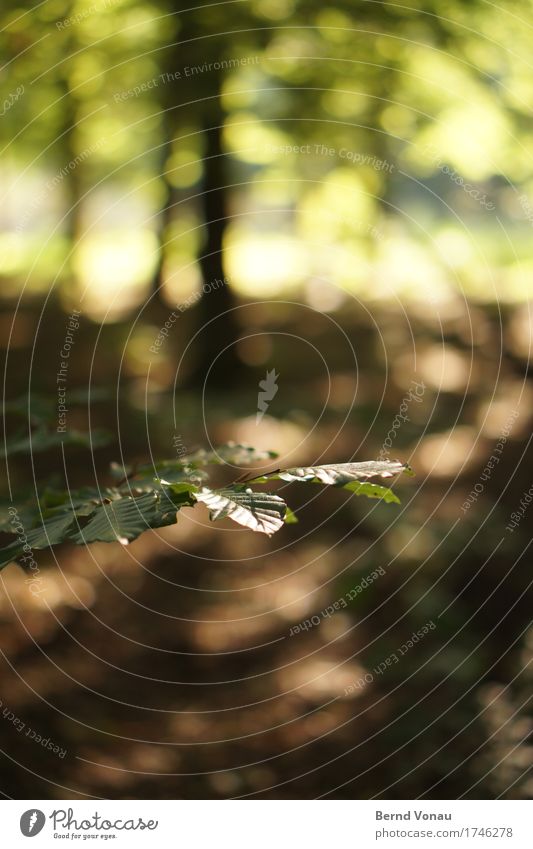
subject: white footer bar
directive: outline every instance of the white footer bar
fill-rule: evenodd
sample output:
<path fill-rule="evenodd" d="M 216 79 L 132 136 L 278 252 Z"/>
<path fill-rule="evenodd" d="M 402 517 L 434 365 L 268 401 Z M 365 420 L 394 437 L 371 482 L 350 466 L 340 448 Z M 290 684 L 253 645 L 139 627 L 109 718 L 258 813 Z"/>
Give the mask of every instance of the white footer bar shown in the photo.
<path fill-rule="evenodd" d="M 295 849 L 320 846 L 326 849 L 333 845 L 356 849 L 374 846 L 424 849 L 458 846 L 533 849 L 532 825 L 533 801 L 368 801 L 354 800 L 302 801 L 275 800 L 207 801 L 168 800 L 110 801 L 8 801 L 1 803 L 2 845 L 7 847 L 28 846 L 42 847 L 78 844 L 83 845 L 183 847 L 193 849 Z M 35 836 L 35 845 L 27 842 Z"/>

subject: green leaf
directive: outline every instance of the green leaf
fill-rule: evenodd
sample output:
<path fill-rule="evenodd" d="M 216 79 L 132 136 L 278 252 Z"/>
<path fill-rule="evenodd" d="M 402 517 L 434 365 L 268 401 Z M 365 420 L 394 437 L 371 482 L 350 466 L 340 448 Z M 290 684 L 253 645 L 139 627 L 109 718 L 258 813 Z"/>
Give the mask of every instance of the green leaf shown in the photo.
<path fill-rule="evenodd" d="M 212 452 L 198 452 L 186 459 L 145 465 L 132 470 L 128 467 L 115 465 L 111 472 L 119 485 L 102 489 L 87 487 L 72 491 L 44 488 L 39 499 L 15 507 L 16 513 L 9 513 L 11 505 L 0 505 L 0 531 L 11 535 L 13 540 L 0 550 L 0 568 L 32 551 L 67 542 L 81 545 L 98 541 L 127 543 L 149 529 L 174 524 L 181 507 L 199 502 L 207 505 L 212 520 L 228 517 L 244 527 L 270 536 L 287 523 L 297 522 L 296 516 L 279 496 L 268 492 L 254 492 L 246 483 L 237 483 L 219 491 L 201 485 L 207 476 L 200 466 L 208 462 L 250 462 L 275 456 L 273 452 L 257 452 L 249 447 L 232 443 L 217 450 L 221 453 L 217 456 Z M 358 495 L 399 503 L 397 496 L 389 488 L 367 481 L 371 477 L 389 478 L 401 472 L 412 474 L 409 467 L 398 462 L 377 461 L 292 468 L 269 473 L 254 478 L 254 482 L 266 482 L 277 479 L 318 483 L 342 487 Z M 42 439 L 55 436 L 42 433 Z"/>
<path fill-rule="evenodd" d="M 0 569 L 26 554 L 30 555 L 32 550 L 41 550 L 60 543 L 65 540 L 67 533 L 75 523 L 75 515 L 71 514 L 57 516 L 44 520 L 40 527 L 21 533 L 14 542 L 0 550 Z"/>
<path fill-rule="evenodd" d="M 29 528 L 33 527 L 35 520 L 38 516 L 38 512 L 35 505 L 23 505 L 17 506 L 17 516 L 15 517 L 9 513 L 9 508 L 14 506 L 11 504 L 0 506 L 0 532 L 4 533 L 15 534 L 13 525 L 18 523 L 17 518 L 22 523 L 25 528 Z"/>
<path fill-rule="evenodd" d="M 5 402 L 4 409 L 6 413 L 11 413 L 23 418 L 27 418 L 36 423 L 44 423 L 54 417 L 56 406 L 55 400 L 32 391 L 31 395 L 22 395 Z M 109 388 L 92 386 L 88 388 L 70 390 L 68 396 L 69 406 L 87 406 L 89 402 L 94 403 L 110 400 L 113 396 Z"/>
<path fill-rule="evenodd" d="M 321 483 L 327 485 L 342 486 L 355 480 L 365 480 L 372 477 L 378 477 L 387 478 L 392 477 L 402 472 L 412 476 L 413 472 L 407 464 L 403 464 L 398 461 L 367 461 L 365 462 L 322 465 L 307 467 L 297 467 L 272 471 L 248 480 L 247 483 L 256 483 L 279 479 L 290 481 Z"/>
<path fill-rule="evenodd" d="M 97 428 L 88 433 L 84 433 L 70 428 L 64 433 L 48 430 L 45 425 L 41 424 L 33 433 L 20 433 L 9 440 L 0 449 L 0 457 L 8 457 L 18 454 L 24 454 L 31 455 L 38 452 L 44 452 L 61 445 L 82 447 L 95 449 L 107 445 L 111 440 L 111 435 L 106 431 Z"/>
<path fill-rule="evenodd" d="M 401 504 L 400 500 L 391 489 L 375 484 L 367 482 L 353 481 L 343 485 L 343 489 L 353 492 L 359 496 L 365 496 L 369 498 L 381 499 L 387 503 L 394 503 Z"/>
<path fill-rule="evenodd" d="M 140 490 L 149 491 L 167 486 L 174 489 L 179 484 L 192 490 L 200 485 L 208 476 L 203 470 L 195 468 L 193 464 L 185 464 L 177 460 L 140 465 L 120 487 L 121 491 L 125 491 L 129 488 L 136 488 Z"/>
<path fill-rule="evenodd" d="M 115 481 L 119 482 L 123 480 L 133 474 L 133 469 L 131 465 L 123 465 L 117 462 L 113 461 L 110 464 L 110 472 L 111 476 Z"/>
<path fill-rule="evenodd" d="M 285 515 L 284 520 L 285 524 L 295 524 L 299 522 L 299 520 L 295 513 L 287 506 Z"/>
<path fill-rule="evenodd" d="M 103 504 L 96 508 L 88 523 L 76 533 L 69 535 L 68 539 L 77 544 L 88 544 L 96 541 L 111 542 L 117 541 L 126 544 L 140 535 L 146 530 L 172 524 L 177 521 L 176 515 L 178 507 L 163 493 L 155 491 L 150 493 L 144 493 L 137 497 L 126 496 L 107 504 Z"/>
<path fill-rule="evenodd" d="M 203 503 L 209 508 L 211 521 L 227 517 L 239 524 L 253 531 L 263 533 L 270 536 L 283 526 L 287 507 L 282 498 L 271 493 L 263 492 L 254 492 L 249 488 L 237 488 L 214 491 L 204 487 L 199 492 L 194 494 L 196 501 Z"/>
<path fill-rule="evenodd" d="M 31 398 L 27 395 L 23 395 L 5 402 L 4 407 L 5 412 L 24 418 L 28 419 L 35 423 L 43 423 L 53 415 L 54 409 L 54 402 L 49 399 L 32 392 Z"/>
<path fill-rule="evenodd" d="M 239 466 L 245 466 L 270 460 L 278 456 L 276 452 L 256 449 L 247 445 L 229 442 L 217 447 L 211 451 L 200 450 L 181 459 L 184 464 L 189 463 L 200 466 L 215 464 L 216 465 L 225 464 Z"/>
<path fill-rule="evenodd" d="M 156 477 L 155 481 L 161 485 L 170 487 L 175 491 L 184 491 L 186 488 L 192 491 L 198 487 L 202 481 L 206 480 L 208 476 L 200 470 L 193 470 L 186 473 L 182 470 L 161 470 L 160 476 Z"/>

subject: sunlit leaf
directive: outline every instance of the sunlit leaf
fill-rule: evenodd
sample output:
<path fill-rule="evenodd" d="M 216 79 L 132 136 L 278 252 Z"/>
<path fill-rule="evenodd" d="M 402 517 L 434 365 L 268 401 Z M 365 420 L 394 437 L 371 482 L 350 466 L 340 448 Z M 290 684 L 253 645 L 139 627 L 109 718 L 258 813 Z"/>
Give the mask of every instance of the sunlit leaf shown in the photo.
<path fill-rule="evenodd" d="M 374 477 L 389 478 L 403 472 L 410 471 L 409 467 L 397 461 L 370 461 L 368 462 L 337 464 L 309 467 L 294 468 L 280 471 L 279 476 L 282 480 L 293 481 L 315 481 L 328 485 L 343 486 L 353 481 L 364 480 Z"/>
<path fill-rule="evenodd" d="M 250 488 L 242 489 L 230 489 L 214 491 L 204 487 L 200 492 L 195 494 L 193 498 L 209 507 L 211 521 L 227 517 L 239 524 L 251 530 L 266 534 L 270 536 L 283 526 L 287 507 L 282 498 L 273 494 L 265 492 L 253 492 Z"/>
<path fill-rule="evenodd" d="M 40 497 L 15 506 L 6 505 L 0 506 L 0 531 L 11 536 L 11 540 L 0 552 L 0 568 L 28 553 L 66 542 L 82 545 L 98 541 L 127 543 L 148 530 L 176 523 L 179 509 L 201 503 L 207 505 L 212 520 L 228 517 L 244 527 L 270 536 L 284 525 L 298 520 L 282 498 L 273 493 L 253 491 L 246 483 L 237 483 L 218 491 L 202 485 L 208 474 L 197 466 L 209 462 L 221 462 L 220 458 L 225 455 L 231 465 L 238 459 L 241 464 L 272 458 L 274 452 L 256 452 L 247 446 L 230 444 L 212 452 L 197 453 L 196 459 L 172 460 L 131 467 L 114 463 L 111 471 L 116 483 L 115 487 L 84 487 L 73 491 L 44 487 Z M 367 481 L 371 477 L 389 478 L 402 472 L 412 474 L 408 466 L 397 462 L 378 461 L 292 468 L 264 474 L 254 479 L 256 483 L 278 480 L 319 483 L 344 488 L 358 495 L 399 503 L 397 496 L 389 488 Z"/>

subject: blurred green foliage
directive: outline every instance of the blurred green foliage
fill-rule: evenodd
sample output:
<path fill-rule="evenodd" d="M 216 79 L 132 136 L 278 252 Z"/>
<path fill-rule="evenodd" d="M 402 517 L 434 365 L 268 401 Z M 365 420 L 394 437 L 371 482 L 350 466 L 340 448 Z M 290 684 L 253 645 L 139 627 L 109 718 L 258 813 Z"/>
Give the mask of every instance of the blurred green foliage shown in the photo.
<path fill-rule="evenodd" d="M 0 102 L 5 102 L 1 129 L 4 200 L 0 225 L 2 292 L 8 295 L 59 285 L 67 303 L 88 289 L 84 306 L 95 318 L 124 316 L 161 283 L 168 303 L 193 291 L 204 279 L 229 271 L 234 287 L 246 294 L 271 294 L 302 286 L 313 275 L 324 276 L 342 291 L 364 293 L 372 282 L 372 296 L 421 295 L 428 275 L 437 296 L 458 285 L 477 298 L 524 299 L 530 292 L 531 239 L 522 196 L 533 190 L 529 117 L 533 85 L 528 70 L 530 35 L 520 2 L 497 8 L 482 2 L 427 2 L 408 8 L 396 3 L 338 1 L 326 7 L 311 0 L 247 0 L 182 7 L 167 1 L 45 2 L 37 6 L 6 0 L 2 8 Z M 225 256 L 209 263 L 201 255 L 223 249 Z M 212 214 L 218 207 L 225 219 L 217 227 Z M 487 287 L 487 267 L 500 268 Z M 379 263 L 380 275 L 371 274 L 369 260 Z"/>

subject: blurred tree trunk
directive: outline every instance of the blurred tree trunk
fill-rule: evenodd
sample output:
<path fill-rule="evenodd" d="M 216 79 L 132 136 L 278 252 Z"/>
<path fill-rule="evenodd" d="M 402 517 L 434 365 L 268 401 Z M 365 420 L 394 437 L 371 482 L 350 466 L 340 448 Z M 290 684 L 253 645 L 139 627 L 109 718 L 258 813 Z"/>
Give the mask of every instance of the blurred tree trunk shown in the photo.
<path fill-rule="evenodd" d="M 224 283 L 223 240 L 227 222 L 227 172 L 222 141 L 224 118 L 221 96 L 224 74 L 223 70 L 211 70 L 187 83 L 183 79 L 166 84 L 162 89 L 166 143 L 163 150 L 162 163 L 162 174 L 171 151 L 174 134 L 184 122 L 201 127 L 204 145 L 202 195 L 203 219 L 205 238 L 201 253 L 198 258 L 204 286 L 202 296 L 191 310 L 192 334 L 199 332 L 190 353 L 196 358 L 188 379 L 192 385 L 198 385 L 205 377 L 215 358 L 226 346 L 230 346 L 223 356 L 225 366 L 236 372 L 242 365 L 235 352 L 234 343 L 240 332 L 233 308 L 236 304 L 230 285 Z M 180 15 L 178 36 L 166 53 L 163 70 L 172 75 L 185 66 L 199 64 L 200 60 L 216 63 L 223 59 L 217 38 L 198 43 L 197 36 L 202 27 L 190 14 Z M 160 256 L 152 286 L 152 303 L 161 304 L 165 255 L 164 238 L 176 214 L 176 191 L 164 177 L 167 189 L 166 203 L 161 212 L 161 237 Z M 206 43 L 212 52 L 207 56 L 199 55 L 200 43 L 205 51 Z"/>
<path fill-rule="evenodd" d="M 169 114 L 163 109 L 162 120 L 164 140 L 161 148 L 160 167 L 160 173 L 165 185 L 165 203 L 160 211 L 158 231 L 159 251 L 157 265 L 154 273 L 149 308 L 151 312 L 164 304 L 162 297 L 162 288 L 164 284 L 165 249 L 165 242 L 168 237 L 170 226 L 172 222 L 176 200 L 176 191 L 165 176 L 165 171 L 172 149 L 173 126 Z"/>
<path fill-rule="evenodd" d="M 84 182 L 82 177 L 83 163 L 76 164 L 76 158 L 80 152 L 76 138 L 76 129 L 78 118 L 76 102 L 71 93 L 68 79 L 66 75 L 60 80 L 60 87 L 63 93 L 62 104 L 62 126 L 58 143 L 59 147 L 58 156 L 59 165 L 58 174 L 63 167 L 68 170 L 62 181 L 62 190 L 65 196 L 66 209 L 66 235 L 72 252 L 82 235 L 82 199 Z M 71 37 L 67 42 L 67 55 L 75 51 L 75 45 Z"/>
<path fill-rule="evenodd" d="M 205 151 L 204 156 L 203 197 L 205 240 L 199 260 L 204 286 L 204 292 L 195 309 L 197 316 L 197 328 L 201 335 L 201 351 L 195 370 L 199 378 L 203 378 L 219 354 L 223 357 L 224 365 L 238 370 L 241 364 L 236 355 L 234 343 L 240 334 L 234 308 L 236 304 L 231 288 L 225 277 L 223 240 L 227 224 L 227 174 L 222 139 L 224 117 L 220 98 L 221 76 L 217 74 L 217 95 L 212 108 L 209 121 L 204 124 Z"/>

